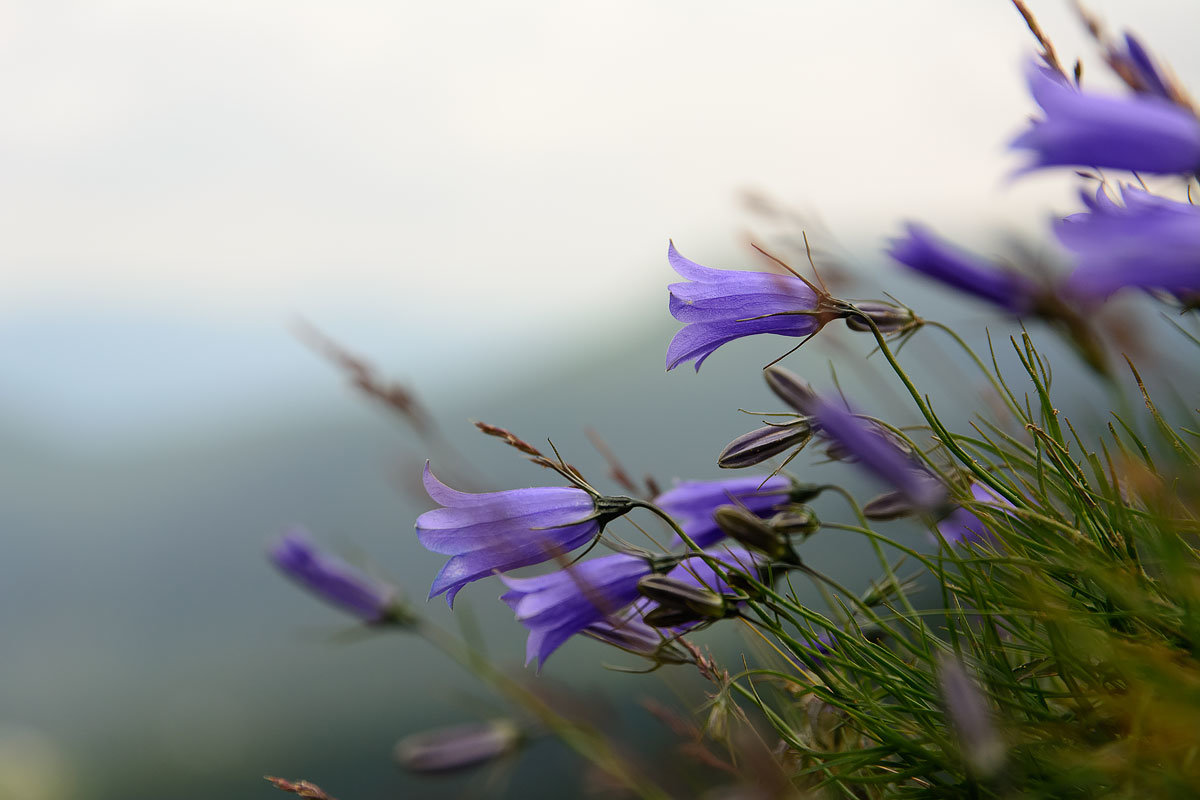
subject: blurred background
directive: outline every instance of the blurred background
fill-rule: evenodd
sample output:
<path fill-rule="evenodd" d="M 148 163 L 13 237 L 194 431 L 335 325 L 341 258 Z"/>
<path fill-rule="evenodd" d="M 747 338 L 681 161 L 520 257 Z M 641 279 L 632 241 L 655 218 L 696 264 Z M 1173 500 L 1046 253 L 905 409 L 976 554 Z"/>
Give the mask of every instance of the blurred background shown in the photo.
<path fill-rule="evenodd" d="M 833 274 L 856 274 L 852 297 L 892 291 L 924 314 L 974 333 L 1011 328 L 978 305 L 898 274 L 878 254 L 903 219 L 919 219 L 991 253 L 1021 235 L 1050 263 L 1046 221 L 1076 208 L 1076 186 L 1064 172 L 1006 181 L 1019 160 L 1003 149 L 1033 109 L 1020 74 L 1034 42 L 1007 2 L 641 2 L 511 3 L 29 1 L 0 2 L 0 166 L 0 530 L 7 548 L 0 562 L 0 799 L 276 797 L 261 774 L 311 778 L 338 797 L 539 796 L 574 794 L 589 781 L 579 762 L 537 754 L 457 779 L 411 779 L 389 762 L 395 739 L 429 726 L 504 713 L 480 687 L 414 639 L 366 636 L 273 573 L 262 553 L 288 524 L 304 522 L 321 542 L 402 585 L 419 604 L 441 559 L 418 548 L 411 524 L 426 502 L 412 487 L 422 460 L 450 463 L 456 450 L 500 488 L 543 483 L 549 477 L 470 429 L 477 418 L 556 445 L 590 476 L 606 471 L 583 431 L 593 426 L 631 471 L 659 479 L 718 477 L 714 454 L 757 422 L 735 409 L 776 410 L 756 371 L 796 342 L 762 337 L 726 346 L 700 373 L 662 371 L 673 323 L 666 311 L 667 238 L 701 264 L 764 267 L 747 244 L 752 238 L 799 262 L 797 235 L 805 228 Z M 355 393 L 339 371 L 295 336 L 303 319 L 420 395 L 450 444 L 431 453 L 390 410 Z M 671 693 L 659 678 L 633 678 L 600 668 L 614 654 L 577 641 L 551 659 L 541 680 L 602 696 L 637 738 L 668 735 L 634 706 L 641 693 Z M 1183 78 L 1200 75 L 1200 54 L 1191 43 L 1200 8 L 1162 0 L 1131 5 L 1090 2 L 1116 31 L 1128 25 Z M 840 331 L 787 363 L 827 387 L 833 358 L 844 387 L 871 410 L 911 423 L 911 410 L 863 365 L 867 346 Z M 518 667 L 525 637 L 486 581 L 465 591 L 459 605 L 482 625 L 498 662 Z M 1113 86 L 1066 2 L 1030 3 L 1067 63 L 1084 56 L 1092 86 Z M 818 536 L 809 557 L 862 584 L 858 546 Z M 954 363 L 945 343 L 915 341 L 908 359 L 917 373 L 946 385 Z M 1066 364 L 1060 386 L 1079 399 L 1097 391 L 1093 378 Z M 439 599 L 429 613 L 453 624 Z"/>

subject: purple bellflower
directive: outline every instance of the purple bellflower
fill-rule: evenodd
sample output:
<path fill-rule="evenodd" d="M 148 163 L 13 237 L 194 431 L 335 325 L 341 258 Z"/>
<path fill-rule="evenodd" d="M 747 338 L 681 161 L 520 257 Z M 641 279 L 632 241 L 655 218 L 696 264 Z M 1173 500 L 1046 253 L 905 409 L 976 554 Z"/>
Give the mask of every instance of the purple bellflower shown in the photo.
<path fill-rule="evenodd" d="M 668 254 L 670 265 L 687 281 L 670 284 L 669 310 L 674 318 L 686 324 L 672 339 L 667 351 L 667 370 L 673 369 L 682 363 L 694 360 L 697 372 L 705 359 L 724 344 L 747 335 L 766 333 L 795 337 L 809 336 L 837 314 L 824 307 L 826 298 L 809 284 L 795 276 L 773 273 L 716 269 L 702 266 L 681 256 L 671 243 Z"/>
<path fill-rule="evenodd" d="M 513 611 L 517 618 L 529 631 L 526 650 L 526 663 L 537 659 L 539 670 L 548 656 L 573 635 L 616 614 L 638 598 L 638 581 L 652 570 L 645 558 L 618 553 L 580 562 L 560 571 L 528 578 L 500 577 L 509 589 L 501 598 Z"/>
<path fill-rule="evenodd" d="M 977 683 L 970 677 L 962 664 L 954 657 L 944 654 L 939 657 L 938 670 L 938 681 L 948 720 L 957 736 L 961 756 L 976 775 L 989 776 L 1000 770 L 1006 758 L 1006 748 L 996 728 L 984 694 Z"/>
<path fill-rule="evenodd" d="M 1011 148 L 1032 150 L 1033 160 L 1023 171 L 1052 166 L 1086 166 L 1166 174 L 1191 174 L 1200 168 L 1200 120 L 1184 109 L 1159 97 L 1148 95 L 1120 98 L 1079 91 L 1057 73 L 1042 66 L 1031 65 L 1028 71 L 1030 91 L 1046 115 L 1012 142 Z"/>
<path fill-rule="evenodd" d="M 539 487 L 478 494 L 457 491 L 439 481 L 425 464 L 424 485 L 431 499 L 445 507 L 426 512 L 417 519 L 416 530 L 420 543 L 431 551 L 451 556 L 436 577 L 430 591 L 430 598 L 445 592 L 451 607 L 458 591 L 467 584 L 496 573 L 545 562 L 588 543 L 596 537 L 605 523 L 629 510 L 628 502 L 613 498 L 596 498 L 582 489 L 570 487 Z"/>
<path fill-rule="evenodd" d="M 302 528 L 292 528 L 273 544 L 269 552 L 270 560 L 286 575 L 323 600 L 352 614 L 369 623 L 381 623 L 392 617 L 395 592 L 392 587 L 369 577 L 338 558 L 318 550 Z"/>
<path fill-rule="evenodd" d="M 938 480 L 888 438 L 872 423 L 829 401 L 814 396 L 804 403 L 805 409 L 819 433 L 833 444 L 837 450 L 895 489 L 916 510 L 931 511 L 942 505 L 946 498 L 946 489 Z"/>
<path fill-rule="evenodd" d="M 582 633 L 628 650 L 654 652 L 664 638 L 636 617 L 620 613 L 639 598 L 638 581 L 652 573 L 652 566 L 645 558 L 619 553 L 583 561 L 556 572 L 528 578 L 500 577 L 509 589 L 501 598 L 529 631 L 526 650 L 527 663 L 536 659 L 539 670 L 550 655 L 573 635 Z M 728 587 L 716 577 L 715 569 L 698 556 L 689 556 L 669 571 L 668 576 L 718 591 L 728 591 Z M 741 548 L 727 548 L 709 554 L 732 568 L 753 569 L 764 559 Z"/>
<path fill-rule="evenodd" d="M 1200 208 L 1185 202 L 1172 201 L 1132 187 L 1122 187 L 1123 205 L 1117 204 L 1100 189 L 1094 198 L 1083 195 L 1089 211 L 1072 215 L 1056 224 L 1055 233 L 1061 244 L 1076 255 L 1078 264 L 1066 283 L 1067 293 L 1085 300 L 1101 300 L 1122 287 L 1158 288 L 1183 296 L 1200 291 Z"/>
<path fill-rule="evenodd" d="M 771 477 L 755 476 L 709 481 L 683 481 L 654 498 L 654 504 L 677 520 L 682 528 L 698 547 L 705 548 L 721 540 L 725 536 L 713 516 L 718 507 L 730 505 L 743 507 L 760 517 L 769 517 L 779 506 L 787 501 L 791 484 L 788 478 L 776 475 Z"/>
<path fill-rule="evenodd" d="M 1124 35 L 1125 51 L 1109 46 L 1107 54 L 1109 63 L 1126 83 L 1138 93 L 1159 97 L 1174 102 L 1176 98 L 1170 87 L 1170 83 L 1163 75 L 1139 40 L 1127 31 Z"/>
<path fill-rule="evenodd" d="M 995 535 L 977 515 L 963 507 L 959 507 L 937 523 L 938 532 L 949 544 L 972 543 L 990 543 L 995 541 Z M 975 501 L 995 506 L 1006 513 L 1013 507 L 1012 503 L 980 483 L 972 482 L 968 489 Z"/>
<path fill-rule="evenodd" d="M 928 277 L 989 302 L 1013 314 L 1023 314 L 1029 312 L 1037 302 L 1039 288 L 1033 281 L 1012 271 L 1004 269 L 988 261 L 953 245 L 938 237 L 925 226 L 909 223 L 904 237 L 893 239 L 888 254 L 896 261 Z"/>

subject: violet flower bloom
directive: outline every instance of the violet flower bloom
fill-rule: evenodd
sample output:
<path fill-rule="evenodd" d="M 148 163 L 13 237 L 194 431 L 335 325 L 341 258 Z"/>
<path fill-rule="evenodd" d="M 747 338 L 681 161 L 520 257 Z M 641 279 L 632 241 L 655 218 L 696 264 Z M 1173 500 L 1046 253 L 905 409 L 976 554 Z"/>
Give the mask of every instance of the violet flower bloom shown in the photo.
<path fill-rule="evenodd" d="M 667 351 L 667 369 L 671 370 L 682 363 L 694 360 L 697 372 L 705 359 L 722 345 L 740 337 L 762 333 L 796 337 L 811 335 L 824 324 L 813 314 L 795 312 L 817 312 L 820 305 L 820 298 L 809 285 L 795 276 L 772 273 L 715 269 L 702 266 L 681 256 L 671 243 L 668 253 L 670 264 L 688 282 L 670 283 L 670 313 L 678 320 L 687 324 L 672 339 Z"/>
<path fill-rule="evenodd" d="M 1177 173 L 1190 174 L 1200 168 L 1200 120 L 1185 110 L 1164 99 L 1148 95 L 1120 98 L 1078 91 L 1056 72 L 1032 64 L 1028 71 L 1029 88 L 1046 115 L 1011 143 L 1011 148 L 1032 150 L 1033 160 L 1022 172 L 1049 166 L 1087 166 L 1166 174 Z"/>
<path fill-rule="evenodd" d="M 638 599 L 638 581 L 652 570 L 646 559 L 623 554 L 613 554 L 577 563 L 565 569 L 544 575 L 527 578 L 500 577 L 509 589 L 501 598 L 513 611 L 518 619 L 529 631 L 526 650 L 526 664 L 536 658 L 539 670 L 549 655 L 573 635 L 615 614 Z"/>
<path fill-rule="evenodd" d="M 877 477 L 897 490 L 917 511 L 933 511 L 946 500 L 946 490 L 939 481 L 919 464 L 903 452 L 871 423 L 835 404 L 815 396 L 806 403 L 806 411 L 821 435 L 830 440 L 836 447 Z"/>
<path fill-rule="evenodd" d="M 1055 233 L 1061 244 L 1077 256 L 1078 265 L 1066 282 L 1067 293 L 1084 300 L 1102 300 L 1122 287 L 1159 288 L 1181 296 L 1200 291 L 1200 208 L 1189 203 L 1172 201 L 1132 187 L 1122 187 L 1123 205 L 1117 204 L 1100 189 L 1094 198 L 1083 195 L 1089 211 L 1072 215 L 1056 224 Z"/>
<path fill-rule="evenodd" d="M 426 512 L 416 520 L 416 530 L 420 543 L 431 551 L 452 556 L 437 575 L 430 590 L 429 598 L 445 592 L 451 607 L 458 591 L 467 584 L 495 573 L 541 563 L 588 543 L 597 536 L 605 523 L 629 510 L 629 501 L 617 498 L 595 498 L 583 489 L 568 487 L 539 487 L 478 494 L 459 492 L 440 482 L 431 472 L 427 462 L 423 479 L 426 490 L 433 500 L 445 507 Z"/>
<path fill-rule="evenodd" d="M 1026 277 L 999 267 L 986 260 L 953 245 L 938 237 L 925 226 L 909 223 L 906 228 L 906 237 L 892 239 L 888 253 L 894 260 L 928 277 L 989 302 L 1013 314 L 1023 314 L 1029 312 L 1036 302 L 1039 293 L 1037 285 Z"/>
<path fill-rule="evenodd" d="M 995 774 L 1003 766 L 1006 756 L 1004 743 L 995 727 L 989 707 L 980 687 L 968 674 L 963 665 L 953 656 L 942 654 L 938 661 L 938 681 L 948 720 L 957 737 L 961 756 L 975 774 L 985 777 Z"/>
<path fill-rule="evenodd" d="M 509 720 L 499 719 L 481 723 L 470 723 L 437 729 L 407 736 L 395 745 L 394 756 L 399 764 L 410 771 L 425 773 L 447 772 L 466 768 L 510 754 L 522 741 L 522 731 Z"/>
<path fill-rule="evenodd" d="M 581 633 L 635 652 L 654 653 L 664 638 L 638 618 L 620 613 L 639 598 L 638 582 L 653 571 L 646 558 L 622 554 L 613 554 L 580 562 L 557 572 L 528 578 L 500 577 L 509 589 L 501 598 L 514 612 L 517 618 L 529 631 L 526 650 L 527 663 L 536 659 L 540 669 L 548 657 L 574 634 Z M 690 556 L 666 574 L 696 586 L 704 585 L 717 591 L 728 591 L 728 587 L 716 577 L 715 570 L 698 556 Z M 752 569 L 763 563 L 762 557 L 740 548 L 729 548 L 710 554 L 731 568 Z"/>
<path fill-rule="evenodd" d="M 953 545 L 964 543 L 990 543 L 995 541 L 995 535 L 977 515 L 965 508 L 959 507 L 946 517 L 937 523 L 937 528 L 943 539 Z M 996 506 L 1006 513 L 1013 507 L 1012 503 L 980 483 L 974 482 L 970 485 L 970 493 L 976 501 Z"/>
<path fill-rule="evenodd" d="M 768 517 L 787 500 L 791 482 L 785 477 L 777 475 L 771 477 L 755 476 L 709 481 L 688 481 L 679 483 L 653 500 L 654 504 L 677 520 L 682 528 L 698 547 L 705 548 L 721 540 L 725 536 L 712 516 L 718 507 L 729 505 L 744 507 L 759 516 Z"/>
<path fill-rule="evenodd" d="M 317 549 L 303 529 L 295 528 L 285 533 L 269 550 L 270 560 L 286 575 L 323 600 L 348 612 L 369 623 L 383 622 L 391 616 L 394 594 L 393 588 L 371 578 L 341 560 Z"/>
<path fill-rule="evenodd" d="M 1169 88 L 1168 83 L 1138 39 L 1126 31 L 1124 38 L 1126 49 L 1124 53 L 1114 47 L 1109 49 L 1110 60 L 1115 64 L 1120 66 L 1121 77 L 1137 92 L 1174 101 L 1174 96 Z"/>

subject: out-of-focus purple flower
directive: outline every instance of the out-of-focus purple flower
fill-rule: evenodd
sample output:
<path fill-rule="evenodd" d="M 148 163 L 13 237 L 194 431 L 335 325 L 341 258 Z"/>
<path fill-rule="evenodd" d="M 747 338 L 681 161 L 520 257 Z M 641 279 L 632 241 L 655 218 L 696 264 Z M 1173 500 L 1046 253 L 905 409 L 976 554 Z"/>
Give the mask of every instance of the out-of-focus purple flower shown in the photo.
<path fill-rule="evenodd" d="M 317 549 L 303 529 L 295 528 L 285 533 L 269 550 L 269 558 L 282 572 L 322 599 L 370 623 L 382 622 L 391 616 L 394 594 L 393 588 L 371 578 L 339 559 Z"/>
<path fill-rule="evenodd" d="M 587 543 L 597 536 L 605 523 L 629 510 L 629 505 L 614 501 L 612 509 L 600 507 L 607 498 L 597 499 L 582 489 L 567 487 L 539 487 L 478 494 L 457 491 L 440 482 L 426 464 L 423 484 L 432 499 L 443 506 L 422 514 L 416 521 L 417 538 L 428 550 L 451 556 L 436 577 L 430 591 L 430 598 L 445 592 L 451 606 L 457 592 L 468 583 L 497 573 L 544 562 Z"/>
<path fill-rule="evenodd" d="M 1129 32 L 1124 33 L 1125 48 L 1124 52 L 1112 46 L 1108 51 L 1109 60 L 1120 75 L 1135 91 L 1173 101 L 1175 99 L 1166 80 L 1140 41 Z"/>
<path fill-rule="evenodd" d="M 936 524 L 938 531 L 949 544 L 993 542 L 996 536 L 976 514 L 961 506 Z M 980 483 L 974 482 L 970 485 L 970 493 L 976 501 L 996 506 L 1007 514 L 1012 507 L 1012 503 Z"/>
<path fill-rule="evenodd" d="M 712 516 L 716 509 L 725 505 L 742 506 L 760 516 L 770 516 L 777 507 L 787 501 L 791 481 L 782 476 L 753 476 L 722 480 L 682 482 L 656 497 L 652 502 L 677 520 L 682 528 L 698 547 L 704 548 L 720 540 L 724 535 Z"/>
<path fill-rule="evenodd" d="M 416 772 L 446 772 L 470 767 L 502 756 L 512 751 L 521 741 L 521 730 L 509 720 L 493 720 L 485 723 L 468 723 L 415 734 L 402 739 L 394 748 L 395 759 L 403 768 Z"/>
<path fill-rule="evenodd" d="M 526 651 L 527 661 L 537 660 L 539 670 L 550 655 L 574 634 L 582 633 L 628 650 L 646 655 L 654 653 L 663 641 L 663 636 L 641 620 L 641 614 L 632 615 L 624 610 L 639 598 L 638 581 L 652 573 L 652 567 L 645 558 L 623 554 L 613 554 L 580 562 L 557 572 L 528 578 L 500 577 L 509 589 L 501 598 L 529 631 Z M 702 556 L 686 556 L 666 574 L 691 586 L 703 586 L 719 593 L 730 590 Z M 764 563 L 763 557 L 741 548 L 721 548 L 708 554 L 730 568 L 752 571 Z M 652 610 L 652 604 L 643 604 L 638 610 L 643 613 Z"/>
<path fill-rule="evenodd" d="M 1072 215 L 1056 224 L 1055 233 L 1060 242 L 1077 257 L 1077 266 L 1067 281 L 1066 290 L 1070 295 L 1086 300 L 1101 300 L 1122 287 L 1156 288 L 1183 295 L 1200 290 L 1200 208 L 1189 203 L 1172 201 L 1132 187 L 1122 187 L 1123 205 L 1116 203 L 1100 189 L 1094 197 L 1083 195 L 1089 211 Z"/>
<path fill-rule="evenodd" d="M 1011 143 L 1012 148 L 1031 150 L 1034 160 L 1023 171 L 1052 166 L 1085 166 L 1167 174 L 1175 173 L 1190 174 L 1200 168 L 1200 119 L 1163 98 L 1147 95 L 1121 98 L 1078 91 L 1054 71 L 1032 64 L 1027 72 L 1030 90 L 1046 115 Z"/>
<path fill-rule="evenodd" d="M 957 736 L 962 757 L 975 774 L 984 777 L 994 774 L 1002 767 L 1005 759 L 1005 746 L 996 729 L 985 699 L 979 687 L 968 675 L 962 664 L 952 656 L 944 655 L 939 659 L 938 678 L 948 720 Z"/>
<path fill-rule="evenodd" d="M 514 612 L 517 618 L 529 631 L 526 652 L 527 662 L 537 659 L 539 669 L 549 655 L 574 634 L 615 614 L 638 598 L 638 581 L 652 571 L 647 559 L 623 554 L 614 554 L 580 562 L 560 571 L 528 578 L 500 577 L 509 589 L 501 598 Z"/>
<path fill-rule="evenodd" d="M 878 478 L 892 486 L 918 511 L 931 511 L 941 505 L 946 497 L 946 490 L 940 482 L 919 464 L 903 452 L 874 425 L 838 405 L 816 396 L 805 402 L 805 411 L 811 418 L 819 434 L 831 441 L 837 448 Z"/>
<path fill-rule="evenodd" d="M 994 304 L 1014 314 L 1028 313 L 1036 303 L 1039 292 L 1036 283 L 1012 271 L 1004 269 L 986 260 L 955 246 L 936 236 L 925 226 L 909 223 L 904 237 L 892 239 L 888 253 L 896 261 L 928 277 Z"/>
<path fill-rule="evenodd" d="M 697 372 L 705 359 L 724 344 L 741 337 L 762 333 L 796 337 L 811 335 L 823 324 L 815 314 L 819 309 L 820 299 L 810 286 L 795 276 L 772 273 L 707 268 L 679 255 L 672 242 L 669 248 L 669 264 L 687 281 L 670 284 L 670 312 L 678 321 L 687 323 L 672 339 L 667 351 L 667 369 L 671 370 L 682 363 L 694 360 Z"/>

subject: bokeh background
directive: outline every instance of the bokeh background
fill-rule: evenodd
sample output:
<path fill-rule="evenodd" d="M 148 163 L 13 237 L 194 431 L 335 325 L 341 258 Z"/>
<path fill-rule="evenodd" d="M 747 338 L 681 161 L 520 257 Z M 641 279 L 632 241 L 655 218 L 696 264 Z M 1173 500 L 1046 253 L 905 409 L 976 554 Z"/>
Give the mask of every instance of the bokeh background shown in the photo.
<path fill-rule="evenodd" d="M 849 264 L 862 286 L 892 289 L 926 315 L 974 329 L 1006 326 L 978 306 L 889 271 L 878 250 L 908 217 L 987 248 L 1019 234 L 1050 264 L 1046 220 L 1075 208 L 1075 185 L 1062 173 L 1007 181 L 1018 160 L 1003 148 L 1033 109 L 1020 75 L 1034 44 L 1007 2 L 508 2 L 26 2 L 0 2 L 0 173 L 0 603 L 0 799 L 274 797 L 262 773 L 311 778 L 342 798 L 571 795 L 589 781 L 582 767 L 545 742 L 524 759 L 460 779 L 409 779 L 389 762 L 393 741 L 430 725 L 503 713 L 469 678 L 413 639 L 363 636 L 272 572 L 262 556 L 267 542 L 290 523 L 305 522 L 321 541 L 401 584 L 420 604 L 439 558 L 420 551 L 412 534 L 414 469 L 431 453 L 391 411 L 359 395 L 294 333 L 304 319 L 420 395 L 450 443 L 431 454 L 445 464 L 458 452 L 499 489 L 546 479 L 470 429 L 469 419 L 485 419 L 538 441 L 550 436 L 585 473 L 605 471 L 583 432 L 592 425 L 633 472 L 659 478 L 716 477 L 714 453 L 754 423 L 735 408 L 773 408 L 755 373 L 792 341 L 761 339 L 727 346 L 697 374 L 661 370 L 673 323 L 665 309 L 667 237 L 702 264 L 763 266 L 745 244 L 751 237 L 792 256 L 802 226 L 835 272 Z M 1200 75 L 1194 39 L 1200 7 L 1163 0 L 1131 3 L 1090 3 L 1116 30 L 1128 24 L 1184 78 Z M 637 735 L 654 738 L 653 723 L 629 711 L 639 694 L 666 690 L 661 680 L 606 673 L 598 663 L 611 655 L 583 641 L 554 656 L 541 680 L 606 699 Z M 791 363 L 827 386 L 832 358 L 844 385 L 880 413 L 901 406 L 862 364 L 866 349 L 840 334 Z M 518 665 L 523 635 L 485 582 L 461 597 L 501 663 Z M 1066 2 L 1030 3 L 1067 61 L 1084 55 L 1092 86 L 1112 86 Z M 836 573 L 856 576 L 854 546 L 814 539 L 814 555 Z M 915 343 L 913 369 L 946 381 L 946 350 Z M 1091 378 L 1064 368 L 1068 393 L 1093 393 Z"/>

